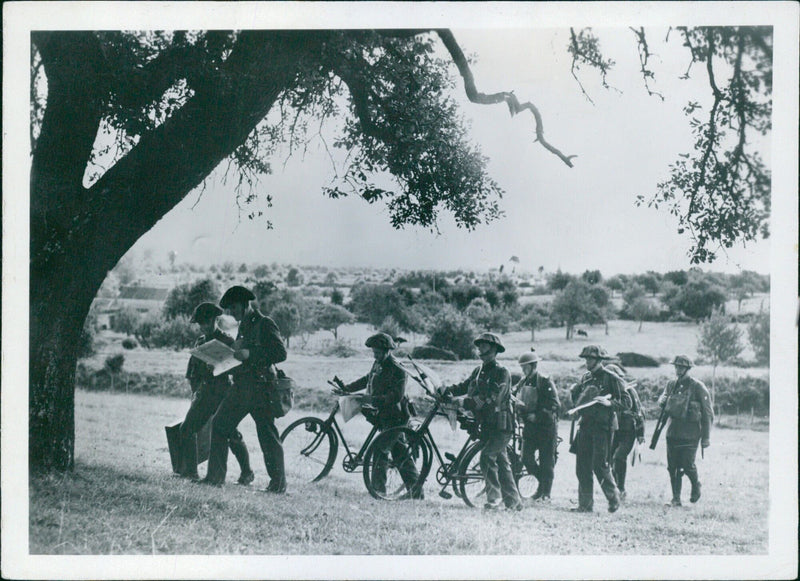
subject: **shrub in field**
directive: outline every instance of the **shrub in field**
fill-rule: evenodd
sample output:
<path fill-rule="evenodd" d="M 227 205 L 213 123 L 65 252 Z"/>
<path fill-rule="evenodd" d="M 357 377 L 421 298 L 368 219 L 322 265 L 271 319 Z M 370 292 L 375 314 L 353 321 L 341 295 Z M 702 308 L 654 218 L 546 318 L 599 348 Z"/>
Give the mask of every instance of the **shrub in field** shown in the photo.
<path fill-rule="evenodd" d="M 127 335 L 133 335 L 142 316 L 134 309 L 130 307 L 125 307 L 121 309 L 111 317 L 110 326 L 113 331 L 123 333 Z"/>
<path fill-rule="evenodd" d="M 106 367 L 95 371 L 83 364 L 79 364 L 76 369 L 76 387 L 90 391 L 99 391 L 120 392 L 172 397 L 185 397 L 190 393 L 188 384 L 183 376 L 165 373 L 153 373 L 131 372 L 123 370 L 115 374 L 110 373 Z"/>
<path fill-rule="evenodd" d="M 756 356 L 756 360 L 760 363 L 769 363 L 770 353 L 770 316 L 768 311 L 756 314 L 748 327 L 748 338 Z"/>
<path fill-rule="evenodd" d="M 332 341 L 327 341 L 323 342 L 320 353 L 325 356 L 346 358 L 354 356 L 358 354 L 358 350 L 351 345 L 349 341 L 341 340 L 336 340 Z"/>
<path fill-rule="evenodd" d="M 434 359 L 439 360 L 454 361 L 458 360 L 456 354 L 451 351 L 430 345 L 422 345 L 414 348 L 411 354 L 414 359 Z"/>
<path fill-rule="evenodd" d="M 112 355 L 105 358 L 104 364 L 104 368 L 113 373 L 118 373 L 121 371 L 124 364 L 124 355 L 120 353 L 121 354 Z"/>
<path fill-rule="evenodd" d="M 123 348 L 129 350 L 136 348 L 138 344 L 135 339 L 128 337 L 126 337 L 121 343 Z"/>
<path fill-rule="evenodd" d="M 149 343 L 152 347 L 180 349 L 192 347 L 197 339 L 197 331 L 189 321 L 188 316 L 178 315 L 172 319 L 159 321 L 150 331 Z"/>
<path fill-rule="evenodd" d="M 429 345 L 450 351 L 462 359 L 469 359 L 474 357 L 474 349 L 473 340 L 477 335 L 477 331 L 471 320 L 451 307 L 445 307 L 432 320 L 428 328 L 429 340 Z"/>
<path fill-rule="evenodd" d="M 660 365 L 658 359 L 650 356 L 632 352 L 622 352 L 617 354 L 621 364 L 626 367 L 659 367 Z"/>

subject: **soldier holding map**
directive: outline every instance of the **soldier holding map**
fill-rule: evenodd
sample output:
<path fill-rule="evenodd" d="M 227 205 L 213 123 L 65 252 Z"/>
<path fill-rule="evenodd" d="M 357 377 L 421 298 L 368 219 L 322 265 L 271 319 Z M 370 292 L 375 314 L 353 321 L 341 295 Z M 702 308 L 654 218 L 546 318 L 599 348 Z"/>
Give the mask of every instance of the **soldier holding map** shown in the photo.
<path fill-rule="evenodd" d="M 178 473 L 182 476 L 198 480 L 197 466 L 198 462 L 197 455 L 196 435 L 217 410 L 231 385 L 229 374 L 214 375 L 214 368 L 193 355 L 189 360 L 186 375 L 192 390 L 192 400 L 185 418 L 180 427 L 180 460 Z M 196 340 L 195 348 L 215 339 L 229 346 L 235 341 L 216 327 L 216 318 L 224 312 L 214 303 L 204 302 L 195 308 L 191 321 L 198 324 L 203 334 Z M 254 474 L 250 467 L 248 450 L 239 431 L 234 429 L 228 440 L 229 447 L 240 465 L 241 472 L 238 482 L 244 485 L 250 484 L 254 478 Z"/>

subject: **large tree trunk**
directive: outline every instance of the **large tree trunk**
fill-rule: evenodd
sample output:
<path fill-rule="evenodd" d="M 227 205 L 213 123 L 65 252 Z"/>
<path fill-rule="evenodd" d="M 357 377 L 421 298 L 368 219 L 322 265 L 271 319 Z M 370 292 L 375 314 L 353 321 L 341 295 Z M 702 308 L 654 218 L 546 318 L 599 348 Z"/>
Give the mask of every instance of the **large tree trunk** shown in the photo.
<path fill-rule="evenodd" d="M 83 187 L 82 180 L 100 121 L 105 83 L 114 71 L 103 70 L 103 56 L 96 38 L 89 32 L 38 32 L 32 36 L 42 56 L 48 81 L 47 107 L 31 165 L 31 208 L 29 446 L 30 469 L 70 470 L 74 464 L 74 393 L 78 338 L 93 299 L 107 273 L 128 249 L 240 144 L 268 112 L 286 86 L 290 85 L 304 57 L 318 49 L 319 35 L 268 31 L 243 32 L 221 72 L 223 82 L 198 87 L 195 97 L 160 126 L 142 137 L 138 144 L 88 189 Z"/>

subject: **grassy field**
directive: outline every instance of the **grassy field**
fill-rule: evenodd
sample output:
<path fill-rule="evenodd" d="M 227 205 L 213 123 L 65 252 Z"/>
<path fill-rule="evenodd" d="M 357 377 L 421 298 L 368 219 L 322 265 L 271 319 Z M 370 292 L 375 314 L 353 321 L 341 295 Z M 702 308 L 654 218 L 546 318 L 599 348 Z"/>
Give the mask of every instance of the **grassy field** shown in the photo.
<path fill-rule="evenodd" d="M 578 356 L 583 346 L 590 343 L 600 343 L 611 353 L 632 351 L 670 360 L 675 354 L 682 353 L 696 358 L 698 326 L 691 323 L 645 323 L 640 333 L 637 322 L 614 320 L 609 323 L 609 334 L 605 335 L 603 326 L 587 328 L 590 337 L 566 340 L 563 329 L 550 328 L 536 332 L 536 341 L 531 343 L 529 332 L 506 333 L 502 337 L 507 349 L 499 358 L 513 372 L 518 372 L 517 357 L 534 346 L 543 359 L 540 368 L 544 373 L 552 374 L 581 373 L 583 362 Z M 330 332 L 318 332 L 311 336 L 304 347 L 298 339 L 292 340 L 288 360 L 282 365 L 290 376 L 307 386 L 326 386 L 325 380 L 337 373 L 343 380 L 354 379 L 368 371 L 372 355 L 363 343 L 375 329 L 363 324 L 342 326 L 339 332 L 340 338 L 351 343 L 360 352 L 357 356 L 345 359 L 320 355 L 319 349 L 333 338 Z M 91 367 L 100 368 L 107 356 L 122 352 L 125 356 L 125 369 L 181 374 L 185 372 L 189 356 L 188 351 L 150 350 L 139 348 L 124 350 L 121 346 L 122 334 L 104 333 L 103 344 L 95 355 L 84 361 Z M 448 382 L 460 380 L 477 364 L 477 360 L 454 362 L 433 362 L 429 365 Z M 717 369 L 718 376 L 768 376 L 768 369 L 763 367 L 745 368 L 721 366 Z M 665 364 L 655 368 L 630 369 L 632 376 L 644 378 L 672 377 L 673 367 Z M 701 379 L 711 378 L 711 365 L 698 365 L 692 372 Z M 420 335 L 407 337 L 411 346 L 423 343 L 426 338 Z M 751 359 L 753 355 L 749 345 L 742 354 L 743 359 Z"/>
<path fill-rule="evenodd" d="M 704 555 L 764 554 L 767 550 L 768 484 L 768 433 L 745 430 L 715 429 L 705 460 L 697 459 L 704 486 L 701 502 L 678 509 L 663 507 L 669 495 L 664 442 L 655 451 L 643 450 L 643 463 L 628 470 L 629 498 L 618 513 L 610 515 L 596 490 L 596 512 L 589 515 L 569 513 L 577 496 L 573 457 L 562 443 L 551 503 L 515 513 L 503 512 L 486 514 L 463 504 L 459 499 L 440 500 L 435 482 L 426 484 L 426 501 L 389 503 L 373 500 L 365 490 L 360 474 L 346 474 L 338 464 L 330 476 L 320 483 L 303 485 L 289 477 L 289 494 L 277 497 L 261 492 L 267 481 L 251 418 L 240 424 L 258 477 L 251 488 L 230 483 L 221 489 L 200 486 L 172 477 L 163 426 L 183 416 L 189 401 L 153 397 L 77 391 L 76 399 L 76 468 L 73 474 L 30 477 L 30 554 L 352 554 L 454 554 L 565 555 L 569 554 Z M 451 432 L 445 421 L 433 424 L 437 441 L 443 449 L 457 451 L 465 435 Z M 348 439 L 357 444 L 366 432 L 367 424 L 359 417 L 344 426 Z M 278 421 L 281 429 L 300 414 L 294 412 Z M 229 482 L 237 477 L 235 462 L 231 457 Z M 569 426 L 564 421 L 559 429 L 566 442 Z"/>

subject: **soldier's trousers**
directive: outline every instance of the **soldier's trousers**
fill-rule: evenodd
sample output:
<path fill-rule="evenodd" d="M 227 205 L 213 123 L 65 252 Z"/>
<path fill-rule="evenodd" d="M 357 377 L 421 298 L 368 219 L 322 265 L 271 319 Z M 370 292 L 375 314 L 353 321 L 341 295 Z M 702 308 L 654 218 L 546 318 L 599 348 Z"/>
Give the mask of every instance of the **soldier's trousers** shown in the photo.
<path fill-rule="evenodd" d="M 686 474 L 694 487 L 696 487 L 699 481 L 699 477 L 695 462 L 696 454 L 699 442 L 699 439 L 691 439 L 671 438 L 667 437 L 667 468 L 670 475 L 673 493 L 673 497 L 680 498 L 682 475 Z"/>
<path fill-rule="evenodd" d="M 482 436 L 482 446 L 479 460 L 482 473 L 484 477 L 488 504 L 495 504 L 499 502 L 501 495 L 504 503 L 507 507 L 513 507 L 519 504 L 520 500 L 515 481 L 511 469 L 506 449 L 512 435 L 510 431 L 490 432 Z"/>
<path fill-rule="evenodd" d="M 372 475 L 373 486 L 378 490 L 385 491 L 390 455 L 393 463 L 397 467 L 403 481 L 412 498 L 420 498 L 422 494 L 422 484 L 419 480 L 419 474 L 410 453 L 408 445 L 403 434 L 397 434 L 397 437 L 379 450 L 375 450 L 376 457 Z"/>
<path fill-rule="evenodd" d="M 636 438 L 635 432 L 627 430 L 619 430 L 614 433 L 611 450 L 612 458 L 612 472 L 619 491 L 625 491 L 625 484 L 627 468 L 627 458 L 633 447 Z"/>
<path fill-rule="evenodd" d="M 270 489 L 285 490 L 286 485 L 283 449 L 279 434 L 268 408 L 265 386 L 247 383 L 233 386 L 227 393 L 212 420 L 212 435 L 207 479 L 212 483 L 221 484 L 225 481 L 227 469 L 228 440 L 244 417 L 249 414 L 255 422 L 260 446 L 263 454 L 267 472 L 271 480 Z"/>
<path fill-rule="evenodd" d="M 522 462 L 528 473 L 534 476 L 538 481 L 538 491 L 545 495 L 550 495 L 554 476 L 555 455 L 557 436 L 555 430 L 542 429 L 534 425 L 526 424 L 523 430 L 522 449 Z M 538 451 L 538 462 L 536 455 Z"/>
<path fill-rule="evenodd" d="M 618 497 L 618 490 L 608 462 L 611 434 L 608 430 L 579 428 L 575 437 L 576 451 L 576 475 L 578 480 L 579 502 L 579 507 L 588 510 L 593 509 L 593 482 L 595 475 L 603 492 L 609 502 Z"/>
<path fill-rule="evenodd" d="M 204 387 L 193 393 L 190 407 L 180 427 L 181 449 L 181 461 L 179 473 L 183 475 L 192 476 L 197 476 L 197 452 L 196 435 L 217 410 L 225 394 L 225 391 Z M 250 472 L 249 454 L 241 433 L 234 429 L 228 441 L 228 446 L 238 462 L 242 473 Z"/>

